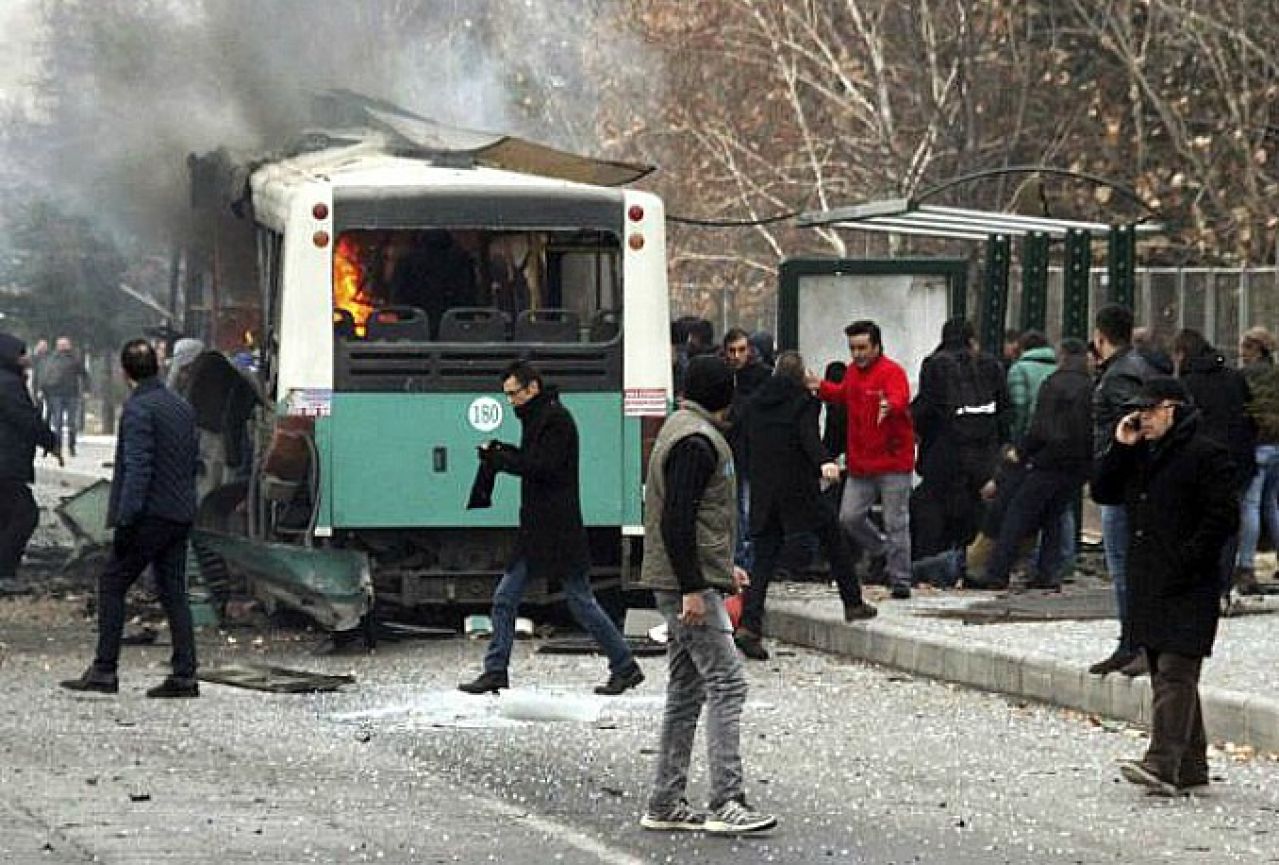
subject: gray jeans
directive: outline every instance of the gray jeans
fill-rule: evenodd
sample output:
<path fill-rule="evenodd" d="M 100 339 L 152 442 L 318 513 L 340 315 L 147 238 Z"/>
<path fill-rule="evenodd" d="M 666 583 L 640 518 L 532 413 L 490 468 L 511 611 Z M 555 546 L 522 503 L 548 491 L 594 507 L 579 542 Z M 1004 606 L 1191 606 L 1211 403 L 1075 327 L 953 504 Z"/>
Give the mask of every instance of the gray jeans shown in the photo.
<path fill-rule="evenodd" d="M 648 807 L 649 813 L 663 814 L 685 797 L 692 751 L 698 722 L 704 704 L 708 707 L 706 733 L 710 783 L 709 807 L 716 810 L 727 801 L 743 797 L 743 776 L 740 752 L 740 718 L 748 691 L 742 662 L 732 638 L 732 628 L 719 591 L 705 590 L 706 622 L 703 626 L 688 626 L 679 621 L 683 597 L 677 592 L 654 592 L 657 606 L 667 623 L 669 673 L 656 776 Z"/>
<path fill-rule="evenodd" d="M 911 473 L 891 473 L 871 476 L 849 476 L 846 481 L 839 515 L 840 523 L 858 548 L 870 556 L 886 555 L 886 574 L 891 585 L 910 585 L 911 577 L 909 504 L 912 487 Z M 869 520 L 869 511 L 877 498 L 881 500 L 884 528 L 883 533 Z"/>

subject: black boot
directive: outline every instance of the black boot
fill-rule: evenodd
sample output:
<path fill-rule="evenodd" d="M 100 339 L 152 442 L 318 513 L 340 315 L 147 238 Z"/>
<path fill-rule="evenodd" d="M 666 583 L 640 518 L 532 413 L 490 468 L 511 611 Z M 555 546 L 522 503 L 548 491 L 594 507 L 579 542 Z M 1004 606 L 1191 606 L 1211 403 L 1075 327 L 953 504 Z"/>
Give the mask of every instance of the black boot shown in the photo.
<path fill-rule="evenodd" d="M 611 673 L 606 683 L 595 688 L 594 693 L 598 695 L 611 696 L 619 695 L 632 688 L 636 687 L 644 681 L 645 677 L 638 665 L 634 663 L 627 668 L 615 673 Z"/>
<path fill-rule="evenodd" d="M 1094 675 L 1104 675 L 1121 670 L 1133 661 L 1136 656 L 1135 652 L 1118 647 L 1111 656 L 1104 660 L 1090 666 L 1088 672 Z"/>
<path fill-rule="evenodd" d="M 197 680 L 193 678 L 188 678 L 169 676 L 159 685 L 147 690 L 145 695 L 149 698 L 195 698 L 199 696 L 199 692 Z"/>
<path fill-rule="evenodd" d="M 81 677 L 60 682 L 61 687 L 69 690 L 81 692 L 93 692 L 109 694 L 118 694 L 118 680 L 117 676 L 100 672 L 91 667 Z"/>
<path fill-rule="evenodd" d="M 473 681 L 459 684 L 459 690 L 471 694 L 495 693 L 503 689 L 509 689 L 509 679 L 506 671 L 485 671 Z"/>

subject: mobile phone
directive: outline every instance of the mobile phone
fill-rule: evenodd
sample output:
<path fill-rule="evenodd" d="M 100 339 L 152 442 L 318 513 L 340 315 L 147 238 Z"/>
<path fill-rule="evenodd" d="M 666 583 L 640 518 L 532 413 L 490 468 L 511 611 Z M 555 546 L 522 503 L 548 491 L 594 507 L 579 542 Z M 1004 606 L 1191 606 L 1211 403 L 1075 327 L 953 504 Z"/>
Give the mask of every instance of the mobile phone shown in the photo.
<path fill-rule="evenodd" d="M 1141 425 L 1139 417 L 1131 416 L 1124 420 L 1123 425 L 1125 429 L 1136 431 L 1140 430 Z"/>

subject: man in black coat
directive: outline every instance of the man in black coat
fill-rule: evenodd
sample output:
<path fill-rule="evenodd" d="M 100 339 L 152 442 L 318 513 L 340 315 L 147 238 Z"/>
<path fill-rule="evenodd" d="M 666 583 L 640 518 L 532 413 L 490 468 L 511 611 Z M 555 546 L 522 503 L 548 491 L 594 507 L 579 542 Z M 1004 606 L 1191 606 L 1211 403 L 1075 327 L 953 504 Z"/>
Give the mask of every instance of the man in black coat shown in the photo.
<path fill-rule="evenodd" d="M 639 685 L 645 678 L 620 631 L 600 607 L 590 588 L 590 552 L 581 512 L 579 481 L 579 439 L 574 419 L 559 400 L 557 387 L 544 384 L 540 373 L 526 362 L 515 362 L 502 375 L 502 388 L 523 426 L 519 447 L 494 440 L 479 450 L 480 459 L 489 463 L 494 471 L 512 474 L 522 479 L 517 550 L 495 591 L 492 612 L 493 631 L 480 677 L 458 686 L 462 691 L 478 695 L 509 688 L 508 666 L 515 635 L 515 617 L 529 580 L 560 579 L 571 614 L 608 654 L 610 678 L 594 692 L 614 696 Z"/>
<path fill-rule="evenodd" d="M 24 342 L 9 334 L 0 332 L 0 595 L 21 591 L 15 576 L 27 544 L 38 523 L 38 509 L 29 486 L 34 480 L 33 463 L 37 444 L 47 453 L 58 453 L 58 436 L 42 421 L 26 385 L 26 371 L 31 364 Z"/>
<path fill-rule="evenodd" d="M 820 481 L 837 482 L 841 472 L 822 447 L 818 426 L 821 403 L 806 389 L 804 359 L 794 351 L 779 354 L 774 375 L 759 388 L 741 420 L 742 444 L 741 454 L 751 485 L 750 530 L 755 548 L 755 568 L 746 592 L 741 622 L 736 635 L 737 645 L 748 658 L 765 661 L 769 656 L 760 641 L 767 593 L 786 536 L 809 532 L 816 534 L 830 563 L 832 577 L 838 585 L 846 622 L 875 617 L 877 610 L 863 601 L 854 562 L 834 511 L 821 493 Z"/>
<path fill-rule="evenodd" d="M 1017 456 L 1024 471 L 1003 512 L 995 548 L 982 578 L 965 577 L 965 587 L 1006 588 L 1023 540 L 1042 531 L 1036 575 L 1030 580 L 1030 587 L 1057 590 L 1061 583 L 1063 518 L 1090 474 L 1092 463 L 1092 379 L 1088 372 L 1084 345 L 1076 339 L 1062 341 L 1059 368 L 1047 377 L 1039 390 L 1032 419 Z"/>
<path fill-rule="evenodd" d="M 121 352 L 121 364 L 132 392 L 124 404 L 120 421 L 107 521 L 114 530 L 112 556 L 98 582 L 98 646 L 92 666 L 79 678 L 60 683 L 69 690 L 117 693 L 118 685 L 117 669 L 125 617 L 125 598 L 130 587 L 148 566 L 153 568 L 159 597 L 167 617 L 172 641 L 172 674 L 146 694 L 152 698 L 185 698 L 198 696 L 196 648 L 185 575 L 187 541 L 196 513 L 196 477 L 199 459 L 195 411 L 184 399 L 168 390 L 159 378 L 159 364 L 154 348 L 143 339 L 128 341 Z"/>
<path fill-rule="evenodd" d="M 1010 407 L 1006 375 L 997 358 L 979 351 L 971 323 L 959 317 L 945 322 L 939 347 L 921 365 L 918 393 L 910 407 L 919 441 L 917 470 L 923 480 L 912 495 L 910 516 L 912 557 L 917 558 L 935 555 L 948 549 L 965 546 L 976 536 L 981 520 L 981 490 L 995 473 L 1000 453 L 1001 436 Z"/>
<path fill-rule="evenodd" d="M 1221 481 L 1234 471 L 1227 448 L 1202 434 L 1198 414 L 1183 383 L 1171 377 L 1154 377 L 1144 385 L 1113 432 L 1113 442 L 1103 456 L 1092 489 L 1097 502 L 1125 508 L 1129 524 L 1127 559 L 1130 626 L 1134 644 L 1145 652 L 1152 679 L 1151 742 L 1143 759 L 1121 765 L 1123 777 L 1163 795 L 1175 795 L 1208 783 L 1207 745 L 1197 688 L 1203 659 L 1211 654 L 1219 616 L 1217 568 L 1221 546 L 1238 527 L 1239 507 L 1231 489 Z"/>

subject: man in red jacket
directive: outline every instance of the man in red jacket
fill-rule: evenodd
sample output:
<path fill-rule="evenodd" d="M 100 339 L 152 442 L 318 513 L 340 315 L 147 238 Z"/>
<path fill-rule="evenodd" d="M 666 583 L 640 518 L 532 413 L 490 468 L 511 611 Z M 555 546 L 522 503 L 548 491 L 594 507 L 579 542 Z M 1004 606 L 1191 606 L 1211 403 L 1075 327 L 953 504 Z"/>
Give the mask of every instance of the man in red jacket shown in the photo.
<path fill-rule="evenodd" d="M 871 557 L 871 572 L 883 569 L 892 590 L 892 598 L 909 599 L 911 591 L 909 505 L 915 456 L 914 428 L 909 409 L 911 398 L 907 376 L 900 365 L 883 355 L 881 332 L 875 321 L 858 320 L 844 328 L 852 361 L 841 384 L 822 380 L 810 373 L 809 382 L 823 401 L 845 406 L 847 413 L 847 478 L 840 510 L 840 522 L 858 546 Z M 869 519 L 869 510 L 878 497 L 882 504 L 884 529 L 883 533 Z"/>

